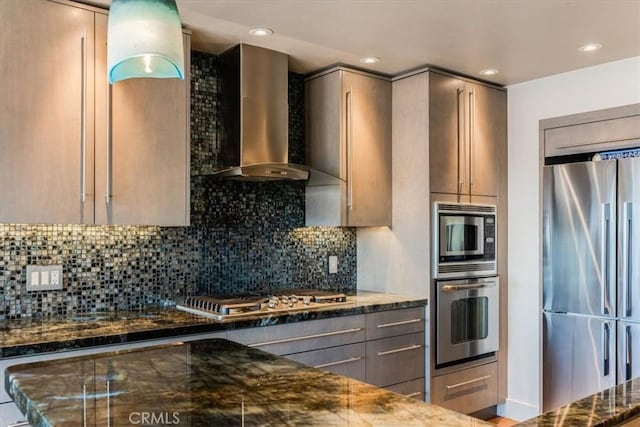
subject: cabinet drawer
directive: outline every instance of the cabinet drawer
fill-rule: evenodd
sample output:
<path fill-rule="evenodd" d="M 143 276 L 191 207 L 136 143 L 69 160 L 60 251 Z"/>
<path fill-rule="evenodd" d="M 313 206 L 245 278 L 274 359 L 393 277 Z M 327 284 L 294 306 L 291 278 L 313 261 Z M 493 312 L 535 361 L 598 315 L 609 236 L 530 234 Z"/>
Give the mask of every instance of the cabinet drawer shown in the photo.
<path fill-rule="evenodd" d="M 228 339 L 253 347 L 279 355 L 283 355 L 360 342 L 365 341 L 364 322 L 364 315 L 344 317 L 294 323 L 265 327 L 261 327 L 230 331 L 228 333 Z"/>
<path fill-rule="evenodd" d="M 467 414 L 498 404 L 497 393 L 497 362 L 488 364 L 432 378 L 431 397 L 432 403 L 455 411 Z"/>
<path fill-rule="evenodd" d="M 424 331 L 425 327 L 425 307 L 417 307 L 417 308 L 394 310 L 368 314 L 366 320 L 366 334 L 367 340 L 376 339 Z"/>
<path fill-rule="evenodd" d="M 365 343 L 357 343 L 348 345 L 288 355 L 287 358 L 304 364 L 310 366 L 325 370 L 336 374 L 346 376 L 361 381 L 365 381 Z"/>
<path fill-rule="evenodd" d="M 422 401 L 424 401 L 425 393 L 425 378 L 420 378 L 418 379 L 401 383 L 386 387 L 385 389 Z"/>
<path fill-rule="evenodd" d="M 425 365 L 425 349 L 424 345 L 425 337 L 423 332 L 371 341 L 366 342 L 366 383 L 382 387 L 424 377 Z"/>

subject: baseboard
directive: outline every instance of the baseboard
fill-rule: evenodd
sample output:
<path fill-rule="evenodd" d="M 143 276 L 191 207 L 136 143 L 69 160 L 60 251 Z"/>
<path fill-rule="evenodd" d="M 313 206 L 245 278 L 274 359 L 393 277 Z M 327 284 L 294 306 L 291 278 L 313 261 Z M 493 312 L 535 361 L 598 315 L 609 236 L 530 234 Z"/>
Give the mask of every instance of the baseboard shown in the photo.
<path fill-rule="evenodd" d="M 540 412 L 538 407 L 525 402 L 523 402 L 511 399 L 507 399 L 505 403 L 498 405 L 497 411 L 498 415 L 516 420 L 520 422 L 538 416 Z"/>

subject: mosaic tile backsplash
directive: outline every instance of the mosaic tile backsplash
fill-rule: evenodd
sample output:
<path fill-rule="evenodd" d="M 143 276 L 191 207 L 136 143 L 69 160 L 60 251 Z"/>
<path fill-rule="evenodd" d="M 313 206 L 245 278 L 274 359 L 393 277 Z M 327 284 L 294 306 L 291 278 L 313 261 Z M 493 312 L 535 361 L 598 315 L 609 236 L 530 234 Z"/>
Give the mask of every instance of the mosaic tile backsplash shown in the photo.
<path fill-rule="evenodd" d="M 0 319 L 81 314 L 102 311 L 137 309 L 180 299 L 189 294 L 229 294 L 261 289 L 274 289 L 300 286 L 354 292 L 356 287 L 356 238 L 354 229 L 304 227 L 304 184 L 297 182 L 246 182 L 220 181 L 207 175 L 215 169 L 219 127 L 217 91 L 218 56 L 192 51 L 191 136 L 191 193 L 192 227 L 48 225 L 26 225 L 0 224 Z M 289 103 L 290 115 L 289 156 L 291 162 L 304 163 L 304 76 L 289 73 Z M 62 264 L 64 289 L 60 291 L 26 292 L 26 271 L 27 264 Z M 339 274 L 328 275 L 328 255 L 337 255 L 339 259 Z"/>

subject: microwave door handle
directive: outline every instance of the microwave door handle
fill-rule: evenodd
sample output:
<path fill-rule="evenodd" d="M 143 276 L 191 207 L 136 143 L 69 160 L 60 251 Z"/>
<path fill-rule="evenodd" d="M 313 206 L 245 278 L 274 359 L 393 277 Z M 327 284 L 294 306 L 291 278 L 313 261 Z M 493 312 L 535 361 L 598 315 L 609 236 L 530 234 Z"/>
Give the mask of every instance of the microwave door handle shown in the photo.
<path fill-rule="evenodd" d="M 441 290 L 445 292 L 452 292 L 464 290 L 464 291 L 469 290 L 482 289 L 484 288 L 495 287 L 495 281 L 490 283 L 483 283 L 459 285 L 446 285 L 442 286 Z"/>

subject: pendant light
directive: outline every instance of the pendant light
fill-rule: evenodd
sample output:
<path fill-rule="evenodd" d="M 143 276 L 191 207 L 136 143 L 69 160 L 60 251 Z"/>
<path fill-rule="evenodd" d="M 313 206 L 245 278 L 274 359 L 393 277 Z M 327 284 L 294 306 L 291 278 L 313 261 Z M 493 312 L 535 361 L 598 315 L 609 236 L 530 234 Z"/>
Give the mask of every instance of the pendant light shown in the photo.
<path fill-rule="evenodd" d="M 184 79 L 184 51 L 181 24 L 175 0 L 112 0 L 108 22 L 108 51 L 107 58 L 109 82 L 113 84 L 118 81 L 131 78 L 175 78 Z"/>

